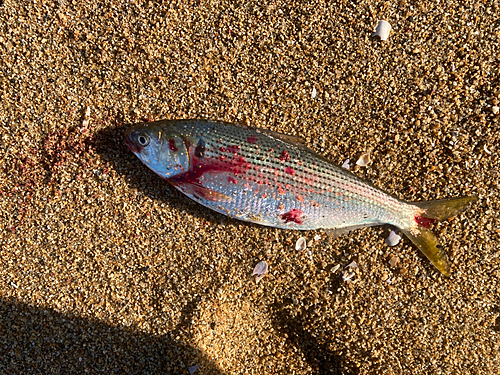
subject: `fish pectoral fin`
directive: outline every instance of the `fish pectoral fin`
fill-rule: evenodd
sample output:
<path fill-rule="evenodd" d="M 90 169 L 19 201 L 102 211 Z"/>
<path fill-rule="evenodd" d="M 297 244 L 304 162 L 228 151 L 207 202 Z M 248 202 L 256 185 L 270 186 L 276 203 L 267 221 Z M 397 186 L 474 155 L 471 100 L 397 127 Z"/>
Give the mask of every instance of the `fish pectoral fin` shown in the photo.
<path fill-rule="evenodd" d="M 186 182 L 180 183 L 172 183 L 174 186 L 185 194 L 191 197 L 196 198 L 200 200 L 205 200 L 217 202 L 223 201 L 227 201 L 233 199 L 229 196 L 215 191 L 198 184 L 194 183 Z"/>

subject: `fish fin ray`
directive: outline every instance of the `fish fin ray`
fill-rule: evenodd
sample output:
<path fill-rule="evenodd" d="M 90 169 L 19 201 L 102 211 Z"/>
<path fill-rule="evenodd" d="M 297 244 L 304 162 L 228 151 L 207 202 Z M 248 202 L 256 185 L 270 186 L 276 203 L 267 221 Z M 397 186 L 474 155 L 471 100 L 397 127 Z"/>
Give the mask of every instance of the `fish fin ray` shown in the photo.
<path fill-rule="evenodd" d="M 447 276 L 450 276 L 450 267 L 448 257 L 443 248 L 440 244 L 435 234 L 429 229 L 419 225 L 417 230 L 412 231 L 400 228 L 401 230 L 413 243 L 431 262 L 440 272 Z"/>
<path fill-rule="evenodd" d="M 380 225 L 377 223 L 370 223 L 368 224 L 360 224 L 343 227 L 337 228 L 324 228 L 325 233 L 332 239 L 338 238 L 339 237 L 353 230 L 371 226 Z"/>
<path fill-rule="evenodd" d="M 194 183 L 186 182 L 180 183 L 172 183 L 176 188 L 185 194 L 201 200 L 205 200 L 217 202 L 218 201 L 227 201 L 232 199 L 231 197 Z"/>
<path fill-rule="evenodd" d="M 291 135 L 283 134 L 266 129 L 257 128 L 253 128 L 256 130 L 261 133 L 265 134 L 274 138 L 276 138 L 286 142 L 298 145 L 305 145 L 306 143 L 304 139 L 300 137 Z"/>
<path fill-rule="evenodd" d="M 426 211 L 422 215 L 422 216 L 433 219 L 440 220 L 444 220 L 456 215 L 460 213 L 466 209 L 469 204 L 477 200 L 477 197 L 473 196 L 467 196 L 469 197 L 464 197 L 440 200 L 419 202 L 412 202 L 412 204 Z"/>

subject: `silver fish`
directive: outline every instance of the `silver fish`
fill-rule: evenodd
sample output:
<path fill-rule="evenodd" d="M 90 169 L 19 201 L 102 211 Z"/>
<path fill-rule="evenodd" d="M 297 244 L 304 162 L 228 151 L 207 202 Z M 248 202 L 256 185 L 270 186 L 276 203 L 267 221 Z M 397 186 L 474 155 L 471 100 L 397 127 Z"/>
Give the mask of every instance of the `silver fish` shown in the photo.
<path fill-rule="evenodd" d="M 443 274 L 450 275 L 450 269 L 446 255 L 429 226 L 432 222 L 453 216 L 464 210 L 469 203 L 475 201 L 476 197 L 465 197 L 429 202 L 406 202 L 387 193 L 303 146 L 296 138 L 261 129 L 205 120 L 170 120 L 140 124 L 129 128 L 126 133 L 126 144 L 145 165 L 189 197 L 211 209 L 237 219 L 273 227 L 303 230 L 320 229 L 334 229 L 338 232 L 364 227 L 388 224 L 400 229 L 429 259 Z"/>

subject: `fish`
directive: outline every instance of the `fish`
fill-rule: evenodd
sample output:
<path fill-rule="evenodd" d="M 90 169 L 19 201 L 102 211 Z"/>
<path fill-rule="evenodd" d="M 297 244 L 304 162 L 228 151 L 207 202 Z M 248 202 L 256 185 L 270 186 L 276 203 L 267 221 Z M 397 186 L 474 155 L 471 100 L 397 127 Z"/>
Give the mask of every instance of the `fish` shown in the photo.
<path fill-rule="evenodd" d="M 125 144 L 146 166 L 191 199 L 215 211 L 235 219 L 271 227 L 296 230 L 326 229 L 338 234 L 359 228 L 382 225 L 388 225 L 400 229 L 443 275 L 450 276 L 450 266 L 447 254 L 430 228 L 433 222 L 447 219 L 462 212 L 478 198 L 469 196 L 432 201 L 407 202 L 386 192 L 306 147 L 301 139 L 257 127 L 243 126 L 225 122 L 196 119 L 164 120 L 134 125 L 125 131 Z"/>

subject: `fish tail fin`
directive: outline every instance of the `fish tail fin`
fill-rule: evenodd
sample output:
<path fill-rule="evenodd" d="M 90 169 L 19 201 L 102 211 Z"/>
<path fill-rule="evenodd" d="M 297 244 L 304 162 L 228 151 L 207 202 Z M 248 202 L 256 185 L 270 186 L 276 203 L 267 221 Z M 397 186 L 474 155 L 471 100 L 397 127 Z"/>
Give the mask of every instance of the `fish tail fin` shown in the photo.
<path fill-rule="evenodd" d="M 415 216 L 415 220 L 418 228 L 410 230 L 406 229 L 400 229 L 431 262 L 436 268 L 446 276 L 450 276 L 450 268 L 447 255 L 438 240 L 435 234 L 428 228 L 433 221 L 438 220 L 443 220 L 456 215 L 466 209 L 469 204 L 477 200 L 477 197 L 463 197 L 450 199 L 425 202 L 417 202 L 413 204 L 425 211 L 419 215 Z"/>
<path fill-rule="evenodd" d="M 401 229 L 402 231 L 413 243 L 431 262 L 440 272 L 447 276 L 450 276 L 450 267 L 448 257 L 443 248 L 440 244 L 435 234 L 429 229 L 419 225 L 417 230 L 411 231 L 405 229 Z"/>
<path fill-rule="evenodd" d="M 472 196 L 463 197 L 440 200 L 432 201 L 416 202 L 412 202 L 412 204 L 426 211 L 420 216 L 436 220 L 444 220 L 456 215 L 460 213 L 466 209 L 469 204 L 476 201 L 478 197 Z"/>

